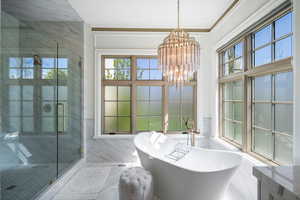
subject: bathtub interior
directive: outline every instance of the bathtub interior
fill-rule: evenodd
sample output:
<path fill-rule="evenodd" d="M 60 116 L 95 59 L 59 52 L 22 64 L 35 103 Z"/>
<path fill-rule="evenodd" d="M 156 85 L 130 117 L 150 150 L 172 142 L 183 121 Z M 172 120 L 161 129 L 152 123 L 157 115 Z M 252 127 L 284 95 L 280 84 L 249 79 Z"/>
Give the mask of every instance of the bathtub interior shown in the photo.
<path fill-rule="evenodd" d="M 141 133 L 136 136 L 134 140 L 134 143 L 137 149 L 147 155 L 158 159 L 184 169 L 192 171 L 203 172 L 213 172 L 238 167 L 240 164 L 242 159 L 239 154 L 222 150 L 217 150 L 205 149 L 196 147 L 190 147 L 190 152 L 183 157 L 177 161 L 170 159 L 165 155 L 167 155 L 174 151 L 176 145 L 178 145 L 178 140 L 170 138 L 165 135 L 159 133 L 151 132 L 147 132 L 145 133 Z"/>

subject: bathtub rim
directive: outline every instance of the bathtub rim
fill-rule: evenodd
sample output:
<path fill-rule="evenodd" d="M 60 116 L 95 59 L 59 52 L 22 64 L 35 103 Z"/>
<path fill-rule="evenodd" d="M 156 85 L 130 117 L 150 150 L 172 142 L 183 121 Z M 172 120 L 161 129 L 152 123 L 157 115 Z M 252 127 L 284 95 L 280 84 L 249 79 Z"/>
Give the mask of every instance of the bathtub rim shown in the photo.
<path fill-rule="evenodd" d="M 204 171 L 196 170 L 182 166 L 181 166 L 175 163 L 178 161 L 174 161 L 166 159 L 162 157 L 158 157 L 155 155 L 151 155 L 147 152 L 146 152 L 137 146 L 137 137 L 140 135 L 144 135 L 148 133 L 148 134 L 151 132 L 142 132 L 134 136 L 134 145 L 137 151 L 141 151 L 142 152 L 148 156 L 148 159 L 155 159 L 160 160 L 160 161 L 171 165 L 177 168 L 185 170 L 190 172 L 199 173 L 214 173 L 218 172 L 234 170 L 238 168 L 241 164 L 243 160 L 243 156 L 238 152 L 234 152 L 225 150 L 209 149 L 207 149 L 199 147 L 190 147 L 193 149 L 197 151 L 202 151 L 213 152 L 230 154 L 235 156 L 239 158 L 238 159 L 237 163 L 230 167 L 216 170 L 210 170 Z"/>

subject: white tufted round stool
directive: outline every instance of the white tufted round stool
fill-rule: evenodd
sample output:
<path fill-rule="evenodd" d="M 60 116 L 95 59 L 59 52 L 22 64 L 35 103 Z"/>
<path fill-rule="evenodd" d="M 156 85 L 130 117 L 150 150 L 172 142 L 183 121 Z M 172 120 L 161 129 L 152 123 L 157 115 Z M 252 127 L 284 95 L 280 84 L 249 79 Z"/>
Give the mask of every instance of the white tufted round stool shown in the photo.
<path fill-rule="evenodd" d="M 133 167 L 135 168 L 130 168 L 122 173 L 120 177 L 119 184 L 119 200 L 153 200 L 153 181 L 152 176 L 149 172 L 144 169 L 140 167 Z"/>

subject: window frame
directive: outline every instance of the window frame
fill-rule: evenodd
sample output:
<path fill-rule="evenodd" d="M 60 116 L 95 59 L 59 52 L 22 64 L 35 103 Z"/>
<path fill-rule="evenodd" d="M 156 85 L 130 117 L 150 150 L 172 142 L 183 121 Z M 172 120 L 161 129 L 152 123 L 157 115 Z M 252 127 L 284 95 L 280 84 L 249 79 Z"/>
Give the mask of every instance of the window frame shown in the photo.
<path fill-rule="evenodd" d="M 274 47 L 275 42 L 289 37 L 293 37 L 293 32 L 283 36 L 275 40 L 273 35 L 271 39 L 271 42 L 258 47 L 258 49 L 268 45 L 272 45 L 271 61 L 272 62 L 254 67 L 253 56 L 254 51 L 253 46 L 252 35 L 258 31 L 271 24 L 272 26 L 272 35 L 274 32 L 274 24 L 276 20 L 293 11 L 291 5 L 284 5 L 283 7 L 278 9 L 261 20 L 246 30 L 221 48 L 217 50 L 219 63 L 218 65 L 219 71 L 219 77 L 218 81 L 219 89 L 219 102 L 218 106 L 219 114 L 218 118 L 219 124 L 219 137 L 243 151 L 264 162 L 273 165 L 278 165 L 282 164 L 274 160 L 274 154 L 272 159 L 267 158 L 253 151 L 252 152 L 253 136 L 253 103 L 252 99 L 253 91 L 253 78 L 268 75 L 272 75 L 283 72 L 293 72 L 293 67 L 292 63 L 293 55 L 279 60 L 275 60 Z M 223 119 L 224 113 L 223 90 L 224 84 L 240 80 L 243 82 L 244 104 L 243 111 L 244 113 L 242 139 L 242 144 L 239 144 L 229 139 L 224 136 L 224 124 Z M 243 42 L 243 65 L 244 67 L 243 72 L 224 75 L 224 61 L 223 56 L 226 50 L 233 47 L 240 42 Z M 292 101 L 287 103 L 293 103 Z"/>
<path fill-rule="evenodd" d="M 109 135 L 105 130 L 104 111 L 105 112 L 104 104 L 105 86 L 129 86 L 131 89 L 131 126 L 129 132 L 117 132 L 113 135 L 133 135 L 139 132 L 144 132 L 142 131 L 137 131 L 136 121 L 137 115 L 137 98 L 136 98 L 138 86 L 162 86 L 162 119 L 163 119 L 161 132 L 171 134 L 177 134 L 182 132 L 180 131 L 167 131 L 168 121 L 168 88 L 171 84 L 162 76 L 162 80 L 137 80 L 137 59 L 140 58 L 157 58 L 156 53 L 148 54 L 141 51 L 140 53 L 130 54 L 126 53 L 122 54 L 114 54 L 96 53 L 96 58 L 101 60 L 100 64 L 96 59 L 96 63 L 98 63 L 101 70 L 97 70 L 97 64 L 96 65 L 96 71 L 95 75 L 101 77 L 101 82 L 96 76 L 95 81 L 96 85 L 95 89 L 96 91 L 95 96 L 96 96 L 95 100 L 96 104 L 101 104 L 101 108 L 97 110 L 101 110 L 100 115 L 95 113 L 95 118 L 96 120 L 95 125 L 96 133 L 95 137 L 100 137 L 104 135 Z M 105 72 L 105 58 L 131 58 L 131 75 L 130 80 L 107 80 L 104 78 Z M 192 80 L 191 82 L 184 84 L 187 85 L 193 86 L 193 92 L 194 96 L 193 101 L 193 109 L 196 110 L 197 108 L 197 80 Z M 197 115 L 194 111 L 193 115 L 196 127 L 197 129 Z M 100 84 L 101 86 L 101 94 L 98 90 Z M 101 123 L 99 125 L 99 119 Z"/>

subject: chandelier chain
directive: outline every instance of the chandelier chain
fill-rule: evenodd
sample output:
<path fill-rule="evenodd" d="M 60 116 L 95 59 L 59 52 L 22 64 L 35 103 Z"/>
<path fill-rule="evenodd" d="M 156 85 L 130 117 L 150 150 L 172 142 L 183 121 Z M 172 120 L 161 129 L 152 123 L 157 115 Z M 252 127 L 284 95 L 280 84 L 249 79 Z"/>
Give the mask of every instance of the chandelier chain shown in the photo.
<path fill-rule="evenodd" d="M 177 27 L 179 30 L 180 24 L 180 0 L 177 0 Z"/>

